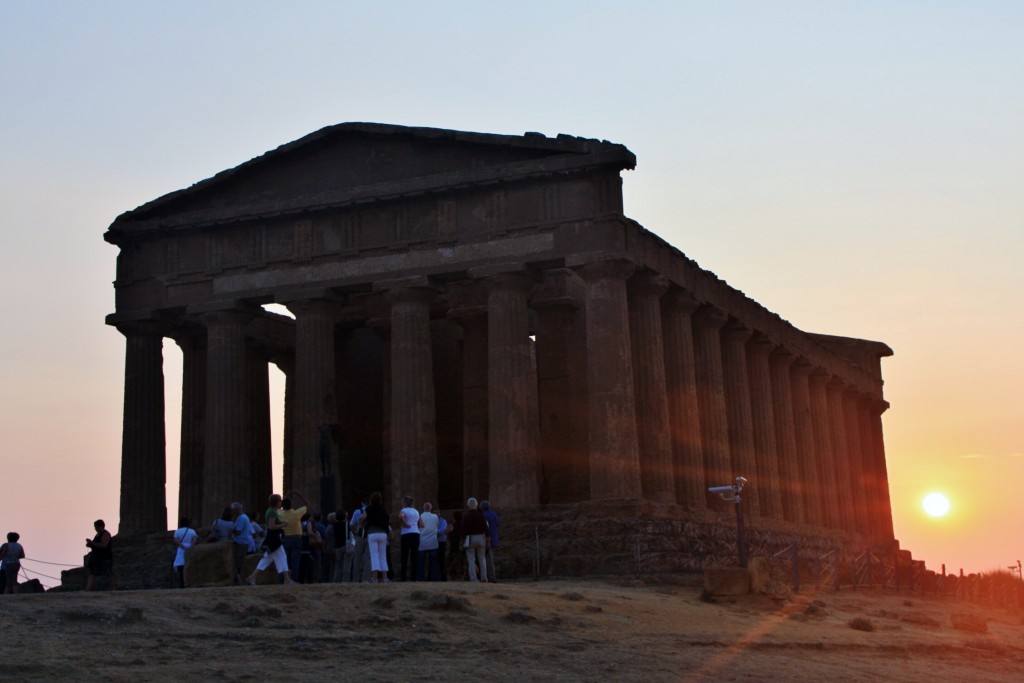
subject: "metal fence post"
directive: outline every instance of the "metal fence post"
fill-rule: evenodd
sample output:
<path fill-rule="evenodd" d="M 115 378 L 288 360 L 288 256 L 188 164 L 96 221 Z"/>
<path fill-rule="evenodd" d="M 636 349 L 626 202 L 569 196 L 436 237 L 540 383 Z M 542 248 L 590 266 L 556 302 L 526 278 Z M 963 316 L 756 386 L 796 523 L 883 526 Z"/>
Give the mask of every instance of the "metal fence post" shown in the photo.
<path fill-rule="evenodd" d="M 534 579 L 539 581 L 540 575 L 540 558 L 539 535 L 539 527 L 534 527 L 534 548 L 533 569 Z"/>
<path fill-rule="evenodd" d="M 792 566 L 791 575 L 791 581 L 793 592 L 798 593 L 800 588 L 799 567 L 799 550 L 795 542 L 790 546 L 791 550 L 791 562 Z"/>
<path fill-rule="evenodd" d="M 842 563 L 840 554 L 837 550 L 834 554 L 834 566 L 835 570 L 834 589 L 837 593 L 840 589 L 841 577 Z"/>

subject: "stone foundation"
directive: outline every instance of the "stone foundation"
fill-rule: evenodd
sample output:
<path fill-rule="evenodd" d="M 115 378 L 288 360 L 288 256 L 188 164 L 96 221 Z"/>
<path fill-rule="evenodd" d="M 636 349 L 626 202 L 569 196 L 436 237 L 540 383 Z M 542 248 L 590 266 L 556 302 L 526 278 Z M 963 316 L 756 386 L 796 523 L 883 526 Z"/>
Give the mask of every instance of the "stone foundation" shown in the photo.
<path fill-rule="evenodd" d="M 732 505 L 723 502 L 720 510 L 693 510 L 641 500 L 612 500 L 516 509 L 501 510 L 501 549 L 495 554 L 499 574 L 509 578 L 660 574 L 702 571 L 707 568 L 731 566 L 737 563 L 736 526 Z M 749 557 L 769 557 L 795 544 L 802 560 L 813 560 L 838 547 L 856 553 L 869 546 L 863 538 L 844 532 L 789 523 L 779 520 L 754 517 L 745 521 Z"/>
<path fill-rule="evenodd" d="M 639 500 L 610 500 L 498 510 L 501 520 L 501 546 L 495 555 L 499 576 L 506 579 L 652 575 L 701 572 L 708 568 L 736 566 L 737 559 L 736 528 L 733 505 L 723 502 L 720 510 L 690 510 L 682 507 Z M 779 520 L 754 517 L 745 521 L 749 558 L 769 558 L 794 545 L 807 572 L 815 560 L 837 549 L 850 558 L 872 547 L 864 538 L 849 533 L 789 523 Z M 115 569 L 120 589 L 168 588 L 172 586 L 174 549 L 170 541 L 171 532 L 115 537 Z M 62 590 L 82 590 L 88 573 L 84 568 L 62 572 Z M 451 511 L 441 511 L 447 520 L 452 518 Z M 779 561 L 788 562 L 791 556 L 787 552 Z M 249 557 L 249 564 L 255 563 L 255 555 Z M 392 555 L 397 562 L 397 547 Z"/>

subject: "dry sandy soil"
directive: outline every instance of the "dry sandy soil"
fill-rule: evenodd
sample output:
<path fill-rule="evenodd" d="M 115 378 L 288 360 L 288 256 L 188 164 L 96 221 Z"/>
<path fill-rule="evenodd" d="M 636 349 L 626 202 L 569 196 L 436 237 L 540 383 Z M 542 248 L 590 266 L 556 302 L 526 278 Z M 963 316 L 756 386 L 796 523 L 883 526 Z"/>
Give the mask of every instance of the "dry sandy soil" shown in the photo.
<path fill-rule="evenodd" d="M 558 681 L 562 680 L 675 681 L 1014 681 L 1024 680 L 1024 625 L 1021 614 L 980 608 L 957 601 L 874 591 L 805 593 L 785 605 L 759 596 L 703 602 L 699 585 L 645 585 L 634 582 L 556 581 L 497 585 L 449 584 L 332 585 L 3 596 L 0 677 L 5 680 L 285 680 L 289 681 L 394 680 Z M 953 629 L 951 615 L 964 612 L 987 621 L 987 635 Z M 876 629 L 870 632 L 853 629 L 849 623 L 860 616 Z"/>

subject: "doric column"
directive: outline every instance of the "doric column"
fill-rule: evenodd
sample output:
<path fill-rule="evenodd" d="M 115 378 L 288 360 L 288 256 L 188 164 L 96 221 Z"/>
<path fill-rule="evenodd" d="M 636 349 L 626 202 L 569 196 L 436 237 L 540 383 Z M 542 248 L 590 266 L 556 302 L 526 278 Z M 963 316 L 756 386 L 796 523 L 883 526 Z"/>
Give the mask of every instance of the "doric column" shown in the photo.
<path fill-rule="evenodd" d="M 870 519 L 868 510 L 867 491 L 868 483 L 864 476 L 864 460 L 862 447 L 859 411 L 861 393 L 855 387 L 849 387 L 843 396 L 843 413 L 847 443 L 847 455 L 850 471 L 850 486 L 853 500 L 854 512 L 854 531 L 866 537 L 871 537 Z"/>
<path fill-rule="evenodd" d="M 338 454 L 342 488 L 338 501 L 339 509 L 349 509 L 363 497 L 377 490 L 383 492 L 386 479 L 383 469 L 385 451 L 382 444 L 384 425 L 384 391 L 386 384 L 383 365 L 387 355 L 379 331 L 369 327 L 370 311 L 364 309 L 358 319 L 347 322 L 344 317 L 335 332 L 338 343 L 335 380 L 337 394 L 339 427 Z M 449 484 L 458 488 L 461 497 L 461 468 Z M 384 310 L 373 310 L 373 324 L 383 321 Z"/>
<path fill-rule="evenodd" d="M 708 486 L 721 486 L 731 484 L 734 477 L 730 454 L 729 433 L 723 371 L 721 331 L 729 317 L 721 310 L 711 306 L 706 306 L 697 310 L 693 316 L 694 332 L 695 367 L 700 415 L 702 441 L 704 452 L 705 481 Z M 712 503 L 718 500 L 705 493 Z"/>
<path fill-rule="evenodd" d="M 392 470 L 392 395 L 393 387 L 392 360 L 391 309 L 388 293 L 389 282 L 380 287 L 381 294 L 376 301 L 378 311 L 366 321 L 366 325 L 381 341 L 381 395 L 380 400 L 381 406 L 380 439 L 381 454 L 379 483 L 372 483 L 362 494 L 369 495 L 377 489 L 381 492 L 386 506 L 397 500 L 400 504 L 405 492 L 391 492 L 393 479 Z M 436 431 L 435 429 L 434 446 L 436 453 Z M 431 350 L 431 364 L 433 363 Z"/>
<path fill-rule="evenodd" d="M 613 259 L 589 261 L 578 270 L 586 282 L 586 332 L 591 499 L 638 498 L 642 494 L 638 444 L 626 280 L 634 273 L 635 265 L 625 260 Z"/>
<path fill-rule="evenodd" d="M 766 482 L 759 482 L 755 457 L 754 434 L 749 375 L 747 367 L 746 343 L 751 337 L 752 331 L 738 323 L 731 323 L 722 329 L 722 359 L 726 401 L 730 455 L 734 474 L 748 478 L 751 482 L 744 490 L 744 499 L 747 503 L 747 510 L 754 514 L 759 514 L 762 489 Z"/>
<path fill-rule="evenodd" d="M 234 308 L 202 312 L 201 318 L 207 329 L 206 437 L 205 442 L 203 503 L 200 524 L 208 524 L 219 516 L 223 507 L 236 500 L 240 500 L 250 492 L 251 471 L 247 449 L 249 442 L 245 412 L 247 389 L 245 326 L 253 317 L 253 311 Z"/>
<path fill-rule="evenodd" d="M 431 502 L 439 509 L 456 509 L 464 505 L 467 497 L 463 493 L 463 435 L 464 429 L 463 406 L 462 345 L 463 331 L 456 322 L 443 318 L 431 320 L 432 340 L 432 364 L 434 372 L 435 406 L 435 429 L 437 449 L 438 487 L 437 499 Z"/>
<path fill-rule="evenodd" d="M 272 455 L 268 361 L 266 355 L 262 350 L 250 347 L 246 353 L 247 389 L 246 414 L 247 431 L 249 435 L 249 445 L 250 489 L 244 500 L 247 512 L 261 511 L 265 502 L 272 491 Z"/>
<path fill-rule="evenodd" d="M 498 507 L 538 505 L 537 454 L 539 435 L 535 376 L 533 372 L 527 296 L 534 279 L 515 264 L 507 266 L 488 267 L 471 271 L 471 276 L 483 279 L 487 292 L 488 346 L 488 387 L 489 499 Z"/>
<path fill-rule="evenodd" d="M 450 305 L 448 316 L 459 324 L 463 331 L 462 354 L 463 402 L 463 487 L 464 497 L 474 496 L 482 500 L 489 495 L 488 439 L 488 345 L 486 303 L 482 289 L 477 283 L 458 283 L 447 286 Z"/>
<path fill-rule="evenodd" d="M 385 283 L 376 283 L 375 289 L 386 292 L 390 308 L 390 432 L 388 441 L 391 506 L 393 510 L 399 509 L 403 496 L 410 495 L 419 500 L 435 500 L 438 491 L 434 396 L 430 321 L 430 302 L 437 296 L 437 290 L 429 285 L 425 278 L 411 277 Z"/>
<path fill-rule="evenodd" d="M 883 525 L 880 521 L 880 496 L 878 492 L 879 486 L 875 469 L 875 458 L 873 450 L 873 428 L 872 424 L 875 400 L 871 395 L 862 395 L 858 404 L 858 424 L 861 437 L 861 479 L 863 483 L 865 502 L 866 506 L 868 535 L 875 540 L 881 539 L 883 535 Z"/>
<path fill-rule="evenodd" d="M 831 424 L 826 389 L 827 385 L 832 379 L 830 374 L 821 369 L 817 369 L 810 374 L 811 415 L 814 435 L 814 451 L 819 473 L 819 480 L 822 485 L 820 497 L 827 527 L 834 529 L 842 528 L 838 491 L 835 456 L 832 450 Z"/>
<path fill-rule="evenodd" d="M 175 338 L 181 350 L 183 359 L 180 444 L 178 515 L 198 519 L 202 511 L 205 439 L 206 363 L 206 342 L 205 333 L 183 333 Z"/>
<path fill-rule="evenodd" d="M 590 496 L 587 414 L 585 349 L 586 345 L 584 316 L 582 307 L 585 285 L 580 277 L 571 269 L 556 269 L 545 272 L 543 281 L 536 286 L 531 295 L 531 307 L 536 311 L 537 325 L 535 346 L 538 381 L 538 401 L 540 420 L 540 503 L 566 503 L 588 500 Z"/>
<path fill-rule="evenodd" d="M 643 498 L 662 503 L 676 503 L 675 478 L 666 391 L 666 381 L 660 298 L 668 289 L 668 280 L 663 276 L 646 271 L 635 274 L 629 281 L 629 316 L 637 427 Z"/>
<path fill-rule="evenodd" d="M 879 540 L 888 541 L 894 538 L 892 516 L 882 424 L 882 415 L 889 407 L 888 401 L 880 400 L 871 400 L 868 404 L 866 415 L 869 442 L 865 452 L 871 458 L 871 471 L 875 482 L 873 500 L 874 498 L 873 512 L 875 533 Z"/>
<path fill-rule="evenodd" d="M 824 511 L 822 498 L 823 484 L 818 464 L 813 415 L 809 382 L 810 374 L 815 368 L 801 357 L 792 365 L 791 380 L 794 419 L 801 486 L 798 494 L 804 502 L 805 520 L 807 524 L 822 527 L 828 526 Z"/>
<path fill-rule="evenodd" d="M 664 340 L 666 384 L 670 421 L 670 431 L 673 448 L 677 500 L 682 505 L 695 508 L 707 508 L 707 501 L 697 384 L 692 315 L 700 305 L 689 292 L 673 289 L 662 298 L 662 317 Z"/>
<path fill-rule="evenodd" d="M 848 456 L 843 397 L 846 385 L 840 378 L 833 378 L 826 388 L 832 444 L 832 455 L 837 483 L 836 496 L 839 509 L 840 528 L 853 531 L 855 527 L 854 507 L 852 490 L 853 484 Z"/>
<path fill-rule="evenodd" d="M 163 328 L 154 323 L 134 323 L 117 325 L 126 340 L 121 471 L 121 484 L 119 533 L 163 531 L 167 528 L 164 388 L 162 346 Z"/>
<path fill-rule="evenodd" d="M 287 467 L 291 475 L 291 487 L 299 491 L 315 504 L 320 504 L 321 477 L 330 472 L 336 480 L 334 486 L 336 492 L 340 491 L 336 454 L 332 441 L 325 462 L 321 453 L 321 427 L 333 428 L 337 421 L 336 370 L 336 350 L 335 327 L 339 319 L 341 305 L 326 293 L 317 293 L 301 299 L 281 300 L 295 316 L 295 372 L 291 437 L 292 441 L 292 460 Z"/>
<path fill-rule="evenodd" d="M 770 354 L 769 362 L 773 416 L 775 424 L 776 450 L 778 457 L 780 488 L 785 519 L 797 523 L 807 523 L 807 516 L 805 492 L 800 466 L 800 450 L 798 446 L 797 432 L 794 414 L 794 405 L 791 372 L 796 357 L 780 346 Z"/>
<path fill-rule="evenodd" d="M 760 515 L 771 519 L 784 519 L 781 490 L 769 355 L 776 345 L 759 333 L 753 337 L 747 346 L 747 366 L 748 370 L 756 468 L 760 498 Z"/>

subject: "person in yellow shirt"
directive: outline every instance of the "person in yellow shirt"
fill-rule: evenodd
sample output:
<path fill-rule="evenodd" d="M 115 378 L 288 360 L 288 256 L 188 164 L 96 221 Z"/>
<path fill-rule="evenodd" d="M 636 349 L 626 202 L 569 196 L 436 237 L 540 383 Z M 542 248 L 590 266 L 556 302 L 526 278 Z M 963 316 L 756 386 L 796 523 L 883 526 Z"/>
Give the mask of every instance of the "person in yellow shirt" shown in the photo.
<path fill-rule="evenodd" d="M 297 491 L 291 491 L 282 499 L 282 508 L 279 512 L 280 520 L 285 524 L 283 544 L 287 558 L 289 570 L 293 579 L 301 582 L 300 568 L 299 564 L 302 550 L 302 530 L 301 517 L 306 514 L 309 504 L 304 495 Z M 293 507 L 293 501 L 302 502 L 302 506 L 297 508 Z"/>

